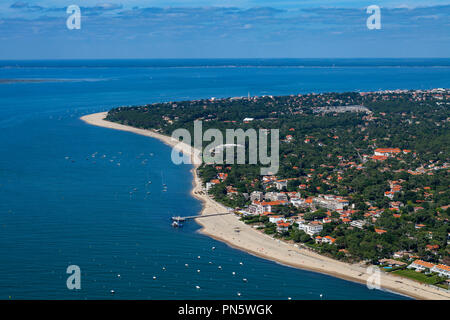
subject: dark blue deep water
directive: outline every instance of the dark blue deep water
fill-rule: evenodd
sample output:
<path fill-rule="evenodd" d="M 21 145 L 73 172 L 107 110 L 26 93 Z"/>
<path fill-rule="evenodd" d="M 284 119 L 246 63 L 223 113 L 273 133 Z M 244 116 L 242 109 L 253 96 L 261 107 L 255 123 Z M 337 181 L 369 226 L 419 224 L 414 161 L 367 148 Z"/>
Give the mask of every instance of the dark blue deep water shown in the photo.
<path fill-rule="evenodd" d="M 170 148 L 157 141 L 141 136 L 87 125 L 78 119 L 82 115 L 106 110 L 117 106 L 186 99 L 270 94 L 281 95 L 311 92 L 408 88 L 423 89 L 450 86 L 449 60 L 406 61 L 325 61 L 276 61 L 221 60 L 194 61 L 165 61 L 88 61 L 0 62 L 0 299 L 235 299 L 240 291 L 243 299 L 318 299 L 321 293 L 324 299 L 401 299 L 405 297 L 386 292 L 368 289 L 362 285 L 311 272 L 293 269 L 252 256 L 197 233 L 199 226 L 192 221 L 179 231 L 170 227 L 169 217 L 173 215 L 196 215 L 202 205 L 190 196 L 191 176 L 189 165 L 177 166 L 170 161 Z M 66 288 L 66 268 L 73 264 L 80 266 L 82 274 L 81 291 L 71 291 Z M 41 82 L 14 82 L 18 80 L 46 80 Z M 168 192 L 162 192 L 162 183 L 168 184 Z"/>

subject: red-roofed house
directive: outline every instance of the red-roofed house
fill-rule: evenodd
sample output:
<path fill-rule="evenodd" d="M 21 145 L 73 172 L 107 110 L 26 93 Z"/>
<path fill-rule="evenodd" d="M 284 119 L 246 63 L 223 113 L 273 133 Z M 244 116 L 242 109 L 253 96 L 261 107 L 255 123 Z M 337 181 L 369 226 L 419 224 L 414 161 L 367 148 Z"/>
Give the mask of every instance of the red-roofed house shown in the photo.
<path fill-rule="evenodd" d="M 290 225 L 290 223 L 285 221 L 281 221 L 277 222 L 277 231 L 280 232 L 287 232 Z"/>
<path fill-rule="evenodd" d="M 326 236 L 322 238 L 322 243 L 325 243 L 332 244 L 337 240 L 333 238 L 330 236 Z"/>
<path fill-rule="evenodd" d="M 285 222 L 283 221 L 285 221 L 284 217 L 280 215 L 275 215 L 277 216 L 270 216 L 269 218 L 269 222 L 273 223 L 277 223 L 281 221 Z"/>
<path fill-rule="evenodd" d="M 450 267 L 446 265 L 442 264 L 437 264 L 439 265 L 435 265 L 431 270 L 432 272 L 436 272 L 439 273 L 440 276 L 450 277 Z"/>
<path fill-rule="evenodd" d="M 433 251 L 439 249 L 439 245 L 426 245 L 426 250 L 431 251 Z"/>
<path fill-rule="evenodd" d="M 377 148 L 379 149 L 375 149 L 375 156 L 385 156 L 387 157 L 394 156 L 402 152 L 399 148 Z"/>
<path fill-rule="evenodd" d="M 414 262 L 410 264 L 407 268 L 410 269 L 414 269 L 417 271 L 431 270 L 435 265 L 431 263 L 420 260 L 415 260 Z"/>

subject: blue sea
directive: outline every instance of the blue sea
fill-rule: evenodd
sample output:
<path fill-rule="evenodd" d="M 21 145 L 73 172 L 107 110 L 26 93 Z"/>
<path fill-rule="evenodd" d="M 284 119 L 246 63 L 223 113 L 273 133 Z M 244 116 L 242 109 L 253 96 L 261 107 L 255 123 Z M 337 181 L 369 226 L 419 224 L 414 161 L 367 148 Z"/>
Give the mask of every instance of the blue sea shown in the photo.
<path fill-rule="evenodd" d="M 450 86 L 450 59 L 426 60 L 290 60 L 182 60 L 64 61 L 0 61 L 0 299 L 289 299 L 354 299 L 405 299 L 405 297 L 384 291 L 370 290 L 363 285 L 312 272 L 291 268 L 247 254 L 198 233 L 199 227 L 194 221 L 188 222 L 183 229 L 172 229 L 169 218 L 175 215 L 194 215 L 199 213 L 202 204 L 190 196 L 192 174 L 188 165 L 175 166 L 170 159 L 170 148 L 156 140 L 132 134 L 88 125 L 79 120 L 82 115 L 107 110 L 117 106 L 190 99 L 255 95 L 284 95 L 313 92 L 340 91 L 364 91 L 384 89 L 425 89 Z M 81 290 L 67 290 L 68 265 L 78 265 L 81 270 Z M 167 192 L 163 192 L 163 184 L 167 184 Z"/>

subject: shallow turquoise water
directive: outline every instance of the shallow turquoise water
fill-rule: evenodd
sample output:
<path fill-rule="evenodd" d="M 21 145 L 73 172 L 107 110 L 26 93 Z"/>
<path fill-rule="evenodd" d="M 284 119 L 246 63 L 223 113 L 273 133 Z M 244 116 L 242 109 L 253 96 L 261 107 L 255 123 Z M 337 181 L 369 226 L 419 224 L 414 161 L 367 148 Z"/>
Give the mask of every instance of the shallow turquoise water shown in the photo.
<path fill-rule="evenodd" d="M 0 84 L 0 299 L 136 299 L 235 299 L 240 291 L 243 299 L 318 299 L 321 293 L 324 299 L 400 299 L 405 298 L 388 292 L 367 289 L 362 285 L 311 272 L 290 268 L 252 256 L 197 233 L 198 225 L 189 221 L 182 230 L 171 229 L 169 217 L 173 215 L 196 215 L 202 205 L 190 196 L 191 176 L 189 165 L 175 166 L 170 160 L 170 148 L 155 140 L 129 133 L 88 126 L 78 119 L 81 115 L 106 110 L 114 106 L 198 98 L 271 94 L 276 95 L 306 92 L 408 88 L 450 87 L 449 67 L 347 67 L 331 68 L 327 67 L 287 68 L 278 66 L 268 67 L 166 67 L 150 66 L 118 67 L 111 62 L 101 67 L 47 67 L 41 62 L 39 66 L 0 68 L 0 78 L 71 79 L 75 81 L 30 83 Z M 71 291 L 66 288 L 66 267 L 72 264 L 80 266 L 82 274 L 81 291 Z M 162 192 L 162 182 L 168 185 L 168 192 Z"/>

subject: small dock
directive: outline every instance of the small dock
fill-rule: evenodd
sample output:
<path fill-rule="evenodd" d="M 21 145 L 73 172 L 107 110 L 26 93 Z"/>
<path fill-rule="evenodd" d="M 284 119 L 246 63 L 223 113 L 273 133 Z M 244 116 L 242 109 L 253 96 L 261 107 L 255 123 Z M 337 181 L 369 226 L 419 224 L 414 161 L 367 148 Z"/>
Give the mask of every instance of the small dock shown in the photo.
<path fill-rule="evenodd" d="M 223 213 L 215 213 L 202 215 L 188 216 L 183 217 L 179 216 L 174 216 L 170 219 L 173 221 L 178 222 L 185 222 L 183 221 L 199 218 L 203 218 L 215 216 L 226 215 L 233 213 L 231 212 L 227 212 Z"/>

